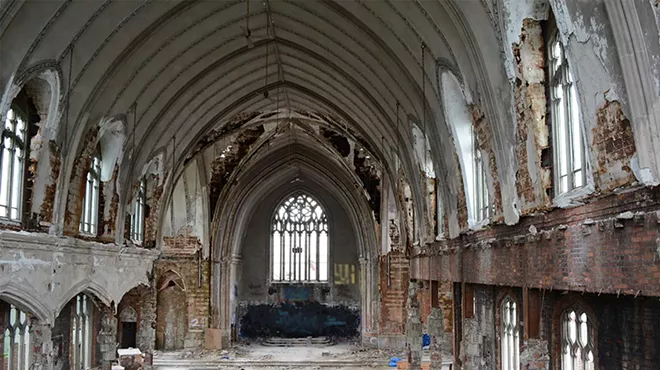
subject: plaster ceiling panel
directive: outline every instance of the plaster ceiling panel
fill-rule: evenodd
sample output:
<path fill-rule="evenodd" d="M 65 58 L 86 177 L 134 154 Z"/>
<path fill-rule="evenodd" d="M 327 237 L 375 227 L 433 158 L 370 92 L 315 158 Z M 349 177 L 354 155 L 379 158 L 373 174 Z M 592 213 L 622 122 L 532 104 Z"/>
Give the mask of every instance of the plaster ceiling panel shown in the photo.
<path fill-rule="evenodd" d="M 138 75 L 133 75 L 119 102 L 121 106 L 130 105 L 133 101 L 144 99 L 149 100 L 149 94 L 158 93 L 158 87 L 157 80 L 170 80 L 181 71 L 188 70 L 201 70 L 205 67 L 204 63 L 209 64 L 227 54 L 227 46 L 232 44 L 244 46 L 244 41 L 238 21 L 225 27 L 224 21 L 226 12 L 221 12 L 212 17 L 204 19 L 201 23 L 196 24 L 186 31 L 170 38 L 160 46 L 156 53 L 151 54 L 145 58 Z M 240 16 L 235 6 L 226 11 L 234 9 L 235 16 Z M 238 44 L 239 39 L 243 44 Z"/>
<path fill-rule="evenodd" d="M 231 75 L 227 72 L 234 71 L 247 64 L 256 69 L 261 61 L 262 50 L 254 48 L 239 56 L 203 74 L 197 79 L 189 81 L 186 87 L 173 96 L 169 97 L 167 101 L 159 106 L 160 110 L 153 109 L 141 116 L 142 127 L 140 133 L 151 132 L 158 128 L 158 125 L 175 123 L 185 117 L 186 112 L 190 113 L 197 109 L 199 105 L 211 101 L 216 101 L 224 97 L 220 94 L 232 80 Z M 276 71 L 272 60 L 269 68 L 270 80 L 273 80 L 272 74 Z M 243 72 L 242 76 L 250 76 L 253 72 Z M 265 68 L 265 58 L 263 67 Z"/>
<path fill-rule="evenodd" d="M 44 27 L 47 32 L 34 39 L 30 39 L 30 43 L 34 41 L 35 48 L 29 58 L 29 64 L 45 59 L 55 59 L 62 54 L 69 44 L 85 25 L 88 20 L 96 14 L 101 14 L 106 1 L 79 1 L 66 4 L 60 1 L 53 1 L 61 5 L 62 12 L 54 15 L 49 20 L 50 24 L 45 23 L 37 24 L 32 24 L 38 28 Z M 14 19 L 19 22 L 19 17 Z M 41 2 L 34 2 L 40 5 Z M 30 4 L 29 0 L 26 4 Z M 43 11 L 39 9 L 35 11 Z"/>
<path fill-rule="evenodd" d="M 406 66 L 414 66 L 419 62 L 412 57 L 411 53 L 406 46 L 401 44 L 399 40 L 388 25 L 389 20 L 389 16 L 384 20 L 381 15 L 373 11 L 370 7 L 378 2 L 367 2 L 369 6 L 362 2 L 352 1 L 331 2 L 333 7 L 343 12 L 355 22 L 361 23 L 367 30 L 373 36 L 371 42 L 379 42 L 382 50 L 379 59 L 384 60 L 388 58 L 397 58 L 399 61 L 390 73 L 387 79 L 388 83 L 401 89 L 400 94 L 396 94 L 403 108 L 410 112 L 415 111 L 417 106 L 418 99 L 415 98 L 417 87 L 414 80 L 410 80 L 409 77 L 414 77 Z"/>
<path fill-rule="evenodd" d="M 15 73 L 16 69 L 30 48 L 33 40 L 37 38 L 43 27 L 52 16 L 59 8 L 59 2 L 26 2 L 18 11 L 16 15 L 9 24 L 6 30 L 0 39 L 0 72 L 0 86 L 4 87 L 11 75 Z"/>
<path fill-rule="evenodd" d="M 227 63 L 207 71 L 201 72 L 204 68 L 186 68 L 177 74 L 176 79 L 159 81 L 162 85 L 154 84 L 154 88 L 161 87 L 163 91 L 158 91 L 150 101 L 141 101 L 139 105 L 143 113 L 139 115 L 138 122 L 140 126 L 139 135 L 150 134 L 158 131 L 162 125 L 174 125 L 179 126 L 183 123 L 181 119 L 186 119 L 181 110 L 193 110 L 200 104 L 226 99 L 231 90 L 232 86 L 236 86 L 244 78 L 256 78 L 255 71 L 261 67 L 260 50 L 252 49 Z M 208 57 L 204 67 L 215 59 Z"/>
<path fill-rule="evenodd" d="M 304 71 L 307 73 L 312 73 L 325 83 L 331 82 L 341 91 L 345 91 L 345 95 L 350 96 L 352 100 L 353 98 L 355 103 L 369 109 L 372 114 L 378 114 L 371 105 L 368 97 L 364 96 L 363 92 L 359 90 L 360 86 L 355 86 L 342 75 L 335 74 L 333 70 L 328 68 L 324 68 L 316 64 L 310 64 L 300 60 L 294 55 L 285 54 L 283 60 L 287 66 L 287 70 L 291 68 L 298 70 Z M 393 112 L 387 101 L 383 100 L 382 97 L 377 95 L 379 104 L 388 112 Z M 376 92 L 370 89 L 372 95 L 376 94 Z"/>
<path fill-rule="evenodd" d="M 117 91 L 121 88 L 123 81 L 121 73 L 130 75 L 130 71 L 121 63 L 126 55 L 135 50 L 128 45 L 133 45 L 135 38 L 142 33 L 147 26 L 153 23 L 164 13 L 169 9 L 165 4 L 171 4 L 172 2 L 155 1 L 147 4 L 142 8 L 138 8 L 124 19 L 121 26 L 116 28 L 114 32 L 106 37 L 101 45 L 95 50 L 92 60 L 88 60 L 83 67 L 84 73 L 78 74 L 72 83 L 72 95 L 70 111 L 70 116 L 79 118 L 79 114 L 86 113 L 92 109 L 91 115 L 99 118 L 107 113 L 105 107 L 114 100 Z M 105 99 L 99 99 L 99 93 L 108 88 L 115 89 L 115 93 L 104 95 Z M 125 113 L 127 109 L 117 112 Z"/>

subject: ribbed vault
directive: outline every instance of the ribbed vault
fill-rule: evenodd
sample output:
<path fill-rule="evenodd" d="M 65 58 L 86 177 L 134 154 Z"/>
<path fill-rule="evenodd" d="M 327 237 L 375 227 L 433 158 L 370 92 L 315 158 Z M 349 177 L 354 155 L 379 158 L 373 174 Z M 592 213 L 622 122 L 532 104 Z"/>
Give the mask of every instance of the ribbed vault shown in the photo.
<path fill-rule="evenodd" d="M 444 69 L 457 74 L 470 94 L 483 102 L 483 109 L 494 128 L 495 147 L 506 148 L 514 128 L 505 125 L 510 97 L 508 90 L 495 93 L 491 86 L 506 84 L 496 35 L 485 9 L 479 2 L 463 1 L 264 1 L 68 1 L 32 2 L 15 0 L 1 3 L 0 22 L 3 48 L 0 52 L 0 85 L 4 91 L 1 109 L 8 105 L 20 82 L 40 68 L 53 68 L 63 76 L 61 113 L 63 129 L 57 130 L 64 157 L 64 174 L 71 173 L 75 159 L 84 148 L 85 131 L 108 117 L 125 117 L 127 138 L 119 173 L 121 181 L 120 197 L 124 206 L 131 197 L 131 185 L 140 178 L 147 162 L 160 153 L 166 153 L 165 170 L 169 173 L 168 188 L 201 140 L 212 132 L 226 130 L 231 118 L 241 113 L 281 109 L 331 115 L 369 148 L 391 176 L 401 165 L 411 182 L 417 212 L 424 212 L 422 184 L 412 151 L 412 132 L 406 117 L 415 116 L 430 138 L 439 184 L 450 208 L 455 208 L 453 174 L 458 172 L 449 132 L 443 116 L 438 75 Z M 68 181 L 62 180 L 58 192 L 60 201 L 68 192 Z M 513 164 L 501 163 L 497 170 L 508 174 Z M 500 176 L 504 185 L 510 179 Z"/>

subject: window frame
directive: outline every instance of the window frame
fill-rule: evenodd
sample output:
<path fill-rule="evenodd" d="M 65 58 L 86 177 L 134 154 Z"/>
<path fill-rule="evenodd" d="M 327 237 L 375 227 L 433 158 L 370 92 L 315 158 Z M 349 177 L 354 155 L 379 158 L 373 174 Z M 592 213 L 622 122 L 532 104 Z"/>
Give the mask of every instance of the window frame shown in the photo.
<path fill-rule="evenodd" d="M 500 302 L 500 318 L 499 322 L 500 336 L 499 340 L 500 352 L 500 370 L 520 370 L 520 339 L 521 335 L 520 312 L 520 303 L 510 295 L 508 293 Z M 514 314 L 507 314 L 505 307 L 508 304 L 513 304 Z M 513 351 L 511 355 L 507 350 L 506 353 L 505 341 L 512 340 L 512 343 L 507 343 Z M 512 331 L 511 335 L 508 335 L 507 323 L 513 325 Z M 513 356 L 511 363 L 505 367 L 505 358 L 510 358 Z M 508 316 L 510 322 L 505 321 Z"/>
<path fill-rule="evenodd" d="M 473 176 L 473 198 L 472 205 L 475 223 L 478 223 L 489 220 L 493 215 L 494 211 L 493 201 L 488 187 L 487 166 L 484 161 L 483 153 L 479 147 L 478 139 L 473 127 L 472 129 L 472 144 Z"/>
<path fill-rule="evenodd" d="M 548 81 L 548 99 L 553 161 L 553 192 L 555 198 L 586 187 L 588 179 L 588 164 L 584 133 L 580 113 L 579 96 L 571 68 L 556 24 L 552 21 L 547 29 L 546 46 L 546 61 Z M 565 174 L 562 173 L 562 165 L 565 161 Z M 555 46 L 560 52 L 560 56 L 556 55 Z M 564 178 L 566 179 L 564 186 L 562 183 Z M 557 94 L 561 90 L 561 97 Z M 574 137 L 577 132 L 579 138 Z M 579 161 L 575 156 L 579 154 Z M 560 140 L 560 134 L 564 140 Z"/>
<path fill-rule="evenodd" d="M 146 213 L 146 179 L 142 178 L 133 204 L 133 212 L 131 216 L 131 225 L 130 233 L 132 241 L 137 244 L 142 244 L 144 241 L 144 237 Z"/>
<path fill-rule="evenodd" d="M 30 326 L 32 316 L 27 312 L 20 309 L 12 304 L 6 304 L 7 310 L 5 314 L 5 322 L 3 335 L 4 337 L 4 350 L 8 355 L 4 364 L 8 369 L 27 370 L 31 368 L 32 358 Z M 15 321 L 12 324 L 12 315 Z M 1 356 L 5 356 L 5 353 L 0 353 Z M 13 362 L 17 359 L 17 363 Z"/>
<path fill-rule="evenodd" d="M 7 216 L 0 216 L 0 220 L 4 222 L 17 223 L 21 223 L 23 220 L 25 188 L 25 184 L 27 167 L 26 163 L 29 156 L 30 124 L 28 114 L 16 104 L 12 104 L 10 108 L 5 115 L 5 120 L 3 124 L 2 137 L 0 141 L 0 195 L 2 191 L 4 179 L 3 172 L 4 172 L 2 164 L 5 157 L 5 138 L 10 139 L 12 152 L 8 164 L 10 167 L 9 172 L 8 189 L 6 190 L 7 204 L 0 207 L 7 210 Z M 21 135 L 17 135 L 17 129 L 19 121 L 23 124 Z M 17 151 L 20 168 L 15 169 Z M 6 127 L 9 121 L 13 121 L 13 130 Z M 15 196 L 16 204 L 11 203 L 15 190 L 19 194 Z M 12 211 L 16 209 L 16 217 L 12 216 Z M 10 112 L 13 113 L 14 118 L 10 119 Z M 11 131 L 11 135 L 6 132 Z M 21 144 L 19 140 L 23 141 Z"/>
<path fill-rule="evenodd" d="M 270 218 L 269 229 L 270 248 L 269 259 L 269 282 L 273 284 L 289 284 L 293 283 L 316 284 L 327 284 L 332 282 L 332 277 L 330 269 L 332 265 L 331 259 L 332 241 L 330 233 L 332 228 L 329 215 L 326 207 L 313 196 L 306 192 L 299 191 L 288 195 L 275 207 Z M 317 228 L 316 260 L 317 268 L 316 279 L 307 278 L 303 279 L 286 279 L 285 274 L 286 270 L 284 266 L 286 260 L 280 259 L 280 269 L 278 279 L 275 275 L 276 261 L 274 256 L 276 239 L 277 218 L 281 209 L 286 207 L 288 202 L 301 196 L 307 198 L 307 201 L 313 201 L 322 213 L 317 223 L 323 224 L 320 229 Z M 321 269 L 320 269 L 322 258 L 320 249 L 320 233 L 324 231 L 326 234 L 326 254 L 324 263 L 326 267 L 325 279 L 321 279 Z M 303 267 L 311 261 L 309 255 L 299 269 L 301 274 L 304 267 L 306 276 L 311 275 L 309 266 Z M 281 253 L 284 253 L 283 246 L 285 236 L 281 234 L 281 242 L 280 247 Z M 306 228 L 304 234 L 310 235 L 311 231 Z M 290 261 L 291 266 L 297 264 L 292 259 Z M 286 226 L 282 226 L 282 230 L 286 230 Z M 306 241 L 306 246 L 308 249 L 309 245 Z M 306 252 L 304 248 L 302 252 Z"/>
<path fill-rule="evenodd" d="M 94 309 L 92 298 L 84 293 L 79 293 L 72 301 L 73 306 L 71 312 L 72 317 L 71 328 L 71 352 L 72 369 L 87 369 L 92 367 L 92 361 L 94 356 L 93 351 L 93 331 Z"/>
<path fill-rule="evenodd" d="M 83 198 L 82 211 L 80 219 L 79 232 L 84 235 L 93 236 L 98 236 L 100 205 L 101 177 L 102 160 L 100 150 L 97 149 L 91 158 L 85 181 L 85 192 Z"/>
<path fill-rule="evenodd" d="M 596 328 L 592 312 L 577 304 L 565 308 L 561 313 L 559 320 L 559 334 L 560 366 L 561 370 L 569 370 L 580 369 L 591 370 L 596 369 L 597 361 Z M 575 313 L 576 326 L 576 334 L 575 343 L 571 343 L 567 317 L 569 317 L 571 313 Z M 587 318 L 586 322 L 587 340 L 586 344 L 582 342 L 581 322 L 583 314 Z M 585 357 L 590 350 L 592 357 L 591 368 L 587 367 L 587 363 Z M 570 368 L 566 368 L 567 355 L 572 359 L 572 364 Z M 582 359 L 576 358 L 574 352 L 579 348 L 582 355 Z M 572 348 L 568 349 L 571 353 L 564 352 L 567 346 Z M 582 363 L 577 365 L 576 360 Z"/>

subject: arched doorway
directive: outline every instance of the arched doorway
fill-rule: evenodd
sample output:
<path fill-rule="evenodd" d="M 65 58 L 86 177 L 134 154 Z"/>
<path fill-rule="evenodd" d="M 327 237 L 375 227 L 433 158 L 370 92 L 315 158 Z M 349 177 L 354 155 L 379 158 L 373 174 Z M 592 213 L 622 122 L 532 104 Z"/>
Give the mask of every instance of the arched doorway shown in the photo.
<path fill-rule="evenodd" d="M 164 350 L 174 350 L 183 348 L 186 333 L 187 313 L 187 304 L 185 287 L 182 279 L 180 275 L 170 269 L 160 277 L 158 285 L 157 302 L 156 349 Z"/>

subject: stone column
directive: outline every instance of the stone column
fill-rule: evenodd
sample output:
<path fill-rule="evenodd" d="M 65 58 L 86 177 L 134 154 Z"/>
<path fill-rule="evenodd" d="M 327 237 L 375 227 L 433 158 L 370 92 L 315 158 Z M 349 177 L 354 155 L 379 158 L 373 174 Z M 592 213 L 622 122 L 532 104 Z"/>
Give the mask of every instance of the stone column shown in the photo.
<path fill-rule="evenodd" d="M 116 341 L 117 333 L 117 320 L 112 311 L 108 308 L 102 311 L 101 329 L 97 337 L 97 340 L 99 344 L 102 357 L 102 370 L 110 370 L 113 362 L 117 360 L 117 354 L 116 350 L 118 345 Z"/>
<path fill-rule="evenodd" d="M 30 326 L 29 331 L 30 337 L 31 363 L 30 370 L 48 370 L 52 369 L 53 362 L 52 359 L 52 352 L 53 346 L 51 338 L 51 329 L 49 325 L 33 317 L 30 320 Z"/>
<path fill-rule="evenodd" d="M 409 370 L 421 370 L 422 335 L 422 325 L 420 311 L 420 305 L 417 296 L 417 282 L 411 281 L 409 285 L 408 310 L 407 308 L 408 315 L 406 327 L 406 336 Z"/>
<path fill-rule="evenodd" d="M 437 307 L 433 307 L 428 318 L 428 322 L 429 334 L 431 338 L 430 351 L 430 370 L 438 370 L 442 369 L 442 347 L 444 332 L 444 317 L 442 309 Z"/>
<path fill-rule="evenodd" d="M 157 314 L 156 309 L 157 303 L 155 281 L 151 287 L 141 289 L 140 292 L 143 294 L 141 302 L 141 312 L 140 319 L 138 324 L 137 343 L 138 348 L 144 353 L 143 363 L 143 370 L 151 370 L 153 367 L 153 352 L 155 348 L 156 332 L 156 326 Z"/>

